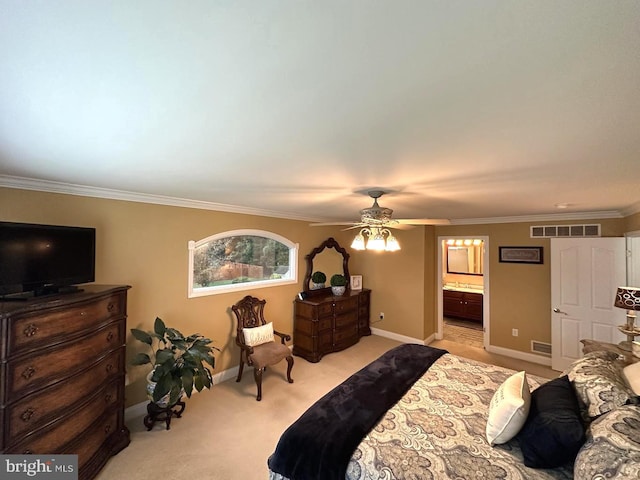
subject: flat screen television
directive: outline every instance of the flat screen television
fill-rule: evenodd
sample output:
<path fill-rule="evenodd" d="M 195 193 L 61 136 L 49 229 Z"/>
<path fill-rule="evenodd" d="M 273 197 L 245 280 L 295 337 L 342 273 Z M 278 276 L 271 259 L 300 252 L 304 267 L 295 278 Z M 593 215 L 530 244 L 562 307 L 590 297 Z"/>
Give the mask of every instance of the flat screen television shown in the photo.
<path fill-rule="evenodd" d="M 4 222 L 0 222 L 0 299 L 15 299 L 77 290 L 76 285 L 95 281 L 95 228 Z"/>

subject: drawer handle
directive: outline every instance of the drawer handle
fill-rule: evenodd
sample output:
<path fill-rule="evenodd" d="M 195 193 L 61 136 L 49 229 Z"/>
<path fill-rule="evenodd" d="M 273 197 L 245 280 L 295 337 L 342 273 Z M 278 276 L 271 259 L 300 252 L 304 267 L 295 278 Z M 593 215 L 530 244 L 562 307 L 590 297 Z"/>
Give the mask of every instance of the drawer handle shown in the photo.
<path fill-rule="evenodd" d="M 29 324 L 23 331 L 23 332 L 26 337 L 30 337 L 36 334 L 38 330 L 38 327 L 34 324 Z"/>
<path fill-rule="evenodd" d="M 107 306 L 107 310 L 110 314 L 115 308 L 115 304 L 112 302 L 110 302 Z"/>
<path fill-rule="evenodd" d="M 109 424 L 110 425 L 106 425 L 104 429 L 105 434 L 109 434 L 111 430 L 111 425 Z"/>
<path fill-rule="evenodd" d="M 114 333 L 111 331 L 110 331 L 107 336 L 107 338 L 106 336 L 108 342 L 110 342 L 114 337 Z"/>
<path fill-rule="evenodd" d="M 112 371 L 113 371 L 113 365 L 111 364 L 107 364 L 106 367 L 106 372 L 109 373 Z"/>
<path fill-rule="evenodd" d="M 35 368 L 32 367 L 32 366 L 28 366 L 22 373 L 21 376 L 25 379 L 30 379 L 36 372 Z"/>
<path fill-rule="evenodd" d="M 83 312 L 80 312 L 80 316 L 86 316 L 86 312 L 85 311 L 81 311 Z"/>
<path fill-rule="evenodd" d="M 110 403 L 112 399 L 112 395 L 108 393 L 108 394 L 105 395 L 105 403 Z"/>
<path fill-rule="evenodd" d="M 32 418 L 35 413 L 35 410 L 31 408 L 29 408 L 23 412 L 20 417 L 24 422 L 28 422 Z"/>

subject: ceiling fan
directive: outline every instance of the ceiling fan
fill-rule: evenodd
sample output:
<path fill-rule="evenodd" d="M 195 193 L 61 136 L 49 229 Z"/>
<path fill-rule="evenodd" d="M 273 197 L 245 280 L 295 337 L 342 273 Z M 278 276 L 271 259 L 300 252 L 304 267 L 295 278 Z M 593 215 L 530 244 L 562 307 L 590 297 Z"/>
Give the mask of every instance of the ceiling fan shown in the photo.
<path fill-rule="evenodd" d="M 351 225 L 347 229 L 368 227 L 387 228 L 406 229 L 418 225 L 447 225 L 451 222 L 447 219 L 392 219 L 393 209 L 379 206 L 378 199 L 386 193 L 381 190 L 373 190 L 366 192 L 374 201 L 371 207 L 360 210 L 360 221 L 356 222 L 336 222 L 314 223 L 310 226 L 348 225 Z"/>

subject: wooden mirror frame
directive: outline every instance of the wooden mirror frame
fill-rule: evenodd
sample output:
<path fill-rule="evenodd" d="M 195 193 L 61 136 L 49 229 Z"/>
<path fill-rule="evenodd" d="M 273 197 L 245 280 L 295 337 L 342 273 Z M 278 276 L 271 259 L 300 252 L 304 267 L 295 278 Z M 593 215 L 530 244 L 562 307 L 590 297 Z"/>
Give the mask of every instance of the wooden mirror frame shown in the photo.
<path fill-rule="evenodd" d="M 313 271 L 313 259 L 326 248 L 333 248 L 343 256 L 343 274 L 347 281 L 347 289 L 349 289 L 350 281 L 350 276 L 348 267 L 348 263 L 350 256 L 345 249 L 341 247 L 337 241 L 332 237 L 330 237 L 317 247 L 312 250 L 309 254 L 305 256 L 307 268 L 303 284 L 304 291 L 313 295 L 324 294 L 331 290 L 330 286 L 321 289 L 311 290 L 310 285 L 311 278 Z"/>

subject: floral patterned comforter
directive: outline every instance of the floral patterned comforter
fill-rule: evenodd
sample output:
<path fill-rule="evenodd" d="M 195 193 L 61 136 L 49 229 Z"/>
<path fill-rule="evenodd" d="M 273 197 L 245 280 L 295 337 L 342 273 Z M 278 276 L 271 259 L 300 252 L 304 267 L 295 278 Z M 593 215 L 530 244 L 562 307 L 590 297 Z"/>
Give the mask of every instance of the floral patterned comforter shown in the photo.
<path fill-rule="evenodd" d="M 517 439 L 491 448 L 485 437 L 488 407 L 494 393 L 506 378 L 513 374 L 511 370 L 445 354 L 425 373 L 365 438 L 352 456 L 347 475 L 348 480 L 381 479 L 497 479 L 573 479 L 573 468 L 546 470 L 532 469 L 524 466 Z M 527 375 L 532 390 L 546 380 Z"/>
<path fill-rule="evenodd" d="M 451 354 L 444 354 L 431 367 L 411 388 L 396 405 L 392 407 L 361 443 L 353 454 L 347 472 L 347 480 L 396 480 L 413 479 L 417 480 L 474 479 L 492 480 L 573 479 L 572 466 L 550 470 L 532 469 L 524 466 L 517 439 L 491 448 L 485 436 L 488 407 L 494 392 L 514 371 L 458 357 Z M 532 390 L 546 380 L 527 375 Z M 280 475 L 270 471 L 270 480 L 286 480 Z"/>

